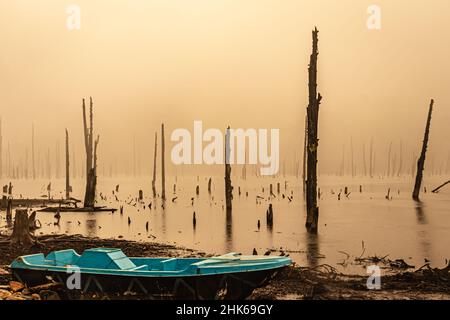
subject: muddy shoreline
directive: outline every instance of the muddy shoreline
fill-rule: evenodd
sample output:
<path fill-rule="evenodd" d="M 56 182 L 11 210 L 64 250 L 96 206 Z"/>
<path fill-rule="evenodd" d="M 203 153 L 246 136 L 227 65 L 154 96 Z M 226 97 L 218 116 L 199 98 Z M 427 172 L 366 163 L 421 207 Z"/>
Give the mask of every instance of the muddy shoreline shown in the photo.
<path fill-rule="evenodd" d="M 385 269 L 389 263 L 390 272 L 381 278 L 381 290 L 367 290 L 367 276 L 357 275 L 349 275 L 338 272 L 333 266 L 321 265 L 311 268 L 293 265 L 282 272 L 266 286 L 255 290 L 249 299 L 254 300 L 329 300 L 369 300 L 373 299 L 380 300 L 388 299 L 415 300 L 450 299 L 450 266 L 442 269 L 432 268 L 428 265 L 423 266 L 414 270 L 408 267 L 392 265 L 393 261 L 387 260 L 374 261 Z M 80 253 L 85 249 L 97 247 L 113 247 L 122 249 L 128 256 L 149 256 L 180 257 L 209 256 L 206 253 L 187 248 L 155 242 L 140 242 L 112 239 L 89 238 L 79 235 L 47 235 L 38 238 L 39 244 L 27 249 L 11 246 L 4 243 L 0 245 L 0 286 L 1 290 L 7 290 L 12 279 L 8 266 L 17 256 L 42 252 L 46 254 L 52 251 L 72 248 Z M 94 294 L 76 297 L 82 299 L 145 299 L 145 297 L 133 296 L 127 296 L 101 297 Z M 66 293 L 57 291 L 57 297 L 53 293 L 53 298 L 67 299 Z M 6 236 L 0 236 L 0 242 L 5 241 Z M 373 263 L 372 259 L 367 259 L 366 263 Z M 22 297 L 17 293 L 18 299 Z"/>

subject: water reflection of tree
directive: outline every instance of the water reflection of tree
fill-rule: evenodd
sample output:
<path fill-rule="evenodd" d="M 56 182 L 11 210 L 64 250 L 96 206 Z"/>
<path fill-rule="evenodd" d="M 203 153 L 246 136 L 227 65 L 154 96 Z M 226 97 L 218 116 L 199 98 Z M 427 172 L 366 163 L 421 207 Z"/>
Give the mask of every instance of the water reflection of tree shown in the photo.
<path fill-rule="evenodd" d="M 232 211 L 231 209 L 227 209 L 226 216 L 225 227 L 225 238 L 226 236 L 225 243 L 225 249 L 228 253 L 229 252 L 233 251 L 233 247 L 232 230 Z"/>
<path fill-rule="evenodd" d="M 307 262 L 309 267 L 312 268 L 317 267 L 319 264 L 319 259 L 321 258 L 320 249 L 320 238 L 318 234 L 315 234 L 307 232 L 305 235 L 306 235 L 306 248 Z"/>
<path fill-rule="evenodd" d="M 88 237 L 93 237 L 97 235 L 97 220 L 95 219 L 89 219 L 91 220 L 86 220 L 86 232 Z"/>
<path fill-rule="evenodd" d="M 418 228 L 417 238 L 419 241 L 419 247 L 422 253 L 422 257 L 430 259 L 431 257 L 432 247 L 429 234 L 427 229 L 424 227 L 428 225 L 426 210 L 426 206 L 420 201 L 416 201 L 416 208 L 415 206 L 417 221 L 418 225 L 423 227 Z"/>
<path fill-rule="evenodd" d="M 427 225 L 428 223 L 424 208 L 426 208 L 425 207 L 422 202 L 418 201 L 417 200 L 415 210 L 416 208 L 416 213 L 417 221 L 419 225 Z"/>

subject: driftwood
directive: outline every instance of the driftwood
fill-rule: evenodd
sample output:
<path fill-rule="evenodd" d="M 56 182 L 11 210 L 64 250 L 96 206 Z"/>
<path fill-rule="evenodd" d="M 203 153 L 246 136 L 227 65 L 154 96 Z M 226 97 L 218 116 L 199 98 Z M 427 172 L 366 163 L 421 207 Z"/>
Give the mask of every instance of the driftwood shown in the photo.
<path fill-rule="evenodd" d="M 415 184 L 412 196 L 414 200 L 418 201 L 422 182 L 424 166 L 425 164 L 426 153 L 428 145 L 429 135 L 431 122 L 432 112 L 433 112 L 434 100 L 432 99 L 430 104 L 427 121 L 425 131 L 421 154 L 418 161 L 417 172 L 416 177 Z"/>
<path fill-rule="evenodd" d="M 108 208 L 103 206 L 85 207 L 79 208 L 67 206 L 62 206 L 60 207 L 47 207 L 40 210 L 38 211 L 43 212 L 94 212 L 116 212 L 117 210 L 118 209 L 112 208 Z"/>
<path fill-rule="evenodd" d="M 441 189 L 447 185 L 450 184 L 450 180 L 446 182 L 441 185 L 432 191 L 432 193 L 438 193 L 440 190 Z"/>
<path fill-rule="evenodd" d="M 307 216 L 305 225 L 309 233 L 317 233 L 318 227 L 319 209 L 317 205 L 317 164 L 318 160 L 317 156 L 318 144 L 318 122 L 319 108 L 322 98 L 321 94 L 317 92 L 317 68 L 318 46 L 318 31 L 316 27 L 312 32 L 313 44 L 312 53 L 310 57 L 310 64 L 308 69 L 309 73 L 309 103 L 307 109 L 307 117 L 308 127 L 307 131 L 308 135 L 307 148 L 307 170 L 306 193 Z"/>

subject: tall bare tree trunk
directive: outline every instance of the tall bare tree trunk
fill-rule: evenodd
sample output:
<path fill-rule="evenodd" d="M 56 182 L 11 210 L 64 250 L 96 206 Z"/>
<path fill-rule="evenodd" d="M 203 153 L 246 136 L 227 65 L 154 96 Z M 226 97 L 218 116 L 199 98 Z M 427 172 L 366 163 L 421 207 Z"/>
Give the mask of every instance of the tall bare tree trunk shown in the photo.
<path fill-rule="evenodd" d="M 161 127 L 161 168 L 162 174 L 161 172 L 162 187 L 161 196 L 162 200 L 166 200 L 165 189 L 165 143 L 164 128 L 164 124 L 162 124 Z"/>
<path fill-rule="evenodd" d="M 418 201 L 421 187 L 425 162 L 426 155 L 428 144 L 431 121 L 434 103 L 434 101 L 432 98 L 430 105 L 427 120 L 424 137 L 421 154 L 418 161 L 416 177 L 415 184 L 412 196 L 414 200 Z"/>
<path fill-rule="evenodd" d="M 372 179 L 373 176 L 373 156 L 374 158 L 373 149 L 373 138 L 372 136 L 370 143 L 370 151 L 369 168 L 369 174 Z"/>
<path fill-rule="evenodd" d="M 307 158 L 307 152 L 308 132 L 308 117 L 306 114 L 305 119 L 304 137 L 303 156 L 303 170 L 302 174 L 303 190 L 303 194 L 305 197 L 306 193 L 306 178 Z"/>
<path fill-rule="evenodd" d="M 84 134 L 86 157 L 86 185 L 84 201 L 84 208 L 94 208 L 95 202 L 96 191 L 97 175 L 97 148 L 99 141 L 99 137 L 98 135 L 94 146 L 94 141 L 93 137 L 94 133 L 93 120 L 93 104 L 92 97 L 90 97 L 90 112 L 89 116 L 90 124 L 88 128 L 86 114 L 85 99 L 83 99 L 83 118 Z"/>
<path fill-rule="evenodd" d="M 306 199 L 307 207 L 307 217 L 305 225 L 309 233 L 317 233 L 318 227 L 319 209 L 317 205 L 317 164 L 318 160 L 317 156 L 318 144 L 318 124 L 319 108 L 322 98 L 321 94 L 317 92 L 317 69 L 318 47 L 318 31 L 316 27 L 312 32 L 313 44 L 312 53 L 310 57 L 309 72 L 309 102 L 307 110 L 308 120 L 308 137 L 307 160 L 307 195 Z"/>
<path fill-rule="evenodd" d="M 400 141 L 399 160 L 399 165 L 397 175 L 399 177 L 401 176 L 403 168 L 403 145 L 402 141 Z"/>
<path fill-rule="evenodd" d="M 32 169 L 33 179 L 36 179 L 36 175 L 35 160 L 35 139 L 34 128 L 34 124 L 32 124 Z"/>
<path fill-rule="evenodd" d="M 390 177 L 391 175 L 391 159 L 392 145 L 392 141 L 391 141 L 389 146 L 388 153 L 387 171 L 387 176 Z"/>
<path fill-rule="evenodd" d="M 70 164 L 69 159 L 70 155 L 69 150 L 69 136 L 67 128 L 65 131 L 66 135 L 65 145 L 66 153 L 66 163 L 65 167 L 66 171 L 66 195 L 66 199 L 69 199 L 70 197 L 71 188 L 70 185 Z"/>
<path fill-rule="evenodd" d="M 154 152 L 153 171 L 152 187 L 153 197 L 155 198 L 157 193 L 156 192 L 156 171 L 157 153 L 157 132 L 155 132 Z"/>
<path fill-rule="evenodd" d="M 232 195 L 233 188 L 231 180 L 231 161 L 230 156 L 231 158 L 230 142 L 231 144 L 230 138 L 231 140 L 230 133 L 230 127 L 228 127 L 226 131 L 225 142 L 225 178 L 224 176 L 225 182 L 225 193 L 226 209 L 227 215 L 231 215 L 232 209 L 232 205 L 233 193 Z"/>
<path fill-rule="evenodd" d="M 368 176 L 367 175 L 367 170 L 366 153 L 366 145 L 364 141 L 363 146 L 363 150 L 362 148 L 363 154 L 363 163 L 364 177 Z"/>

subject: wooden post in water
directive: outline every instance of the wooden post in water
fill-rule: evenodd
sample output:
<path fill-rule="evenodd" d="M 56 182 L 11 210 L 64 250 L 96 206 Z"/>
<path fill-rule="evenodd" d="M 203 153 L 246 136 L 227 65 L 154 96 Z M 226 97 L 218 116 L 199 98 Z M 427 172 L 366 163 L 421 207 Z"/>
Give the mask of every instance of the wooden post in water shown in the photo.
<path fill-rule="evenodd" d="M 70 164 L 69 159 L 70 155 L 69 150 L 69 136 L 67 128 L 65 131 L 66 135 L 65 145 L 66 153 L 66 160 L 65 164 L 66 174 L 66 199 L 69 199 L 70 197 L 71 188 L 70 183 Z"/>
<path fill-rule="evenodd" d="M 419 196 L 422 182 L 424 166 L 425 163 L 426 153 L 428 145 L 429 135 L 431 123 L 432 113 L 433 112 L 434 100 L 432 99 L 430 103 L 430 104 L 427 121 L 425 131 L 421 154 L 419 158 L 418 163 L 416 177 L 415 184 L 412 196 L 414 200 L 419 201 Z"/>
<path fill-rule="evenodd" d="M 230 156 L 231 152 L 230 147 L 230 128 L 229 125 L 226 131 L 225 142 L 225 190 L 226 210 L 227 214 L 231 214 L 232 210 L 232 197 L 233 199 L 232 191 L 233 189 L 231 179 L 231 161 Z"/>
<path fill-rule="evenodd" d="M 94 145 L 93 134 L 94 136 L 93 119 L 93 104 L 92 97 L 90 97 L 90 114 L 89 116 L 90 124 L 88 128 L 86 114 L 85 99 L 83 99 L 83 103 L 82 107 L 83 111 L 83 118 L 84 134 L 86 157 L 86 185 L 84 201 L 84 208 L 93 208 L 95 203 L 95 199 L 97 178 L 96 174 L 97 166 L 97 148 L 99 141 L 99 137 L 98 135 Z"/>
<path fill-rule="evenodd" d="M 161 127 L 161 172 L 162 170 L 161 174 L 162 186 L 161 197 L 163 201 L 166 199 L 165 192 L 165 145 L 164 128 L 164 124 L 162 124 Z"/>
<path fill-rule="evenodd" d="M 154 152 L 153 170 L 152 188 L 153 196 L 155 199 L 156 195 L 156 170 L 157 152 L 157 132 L 155 132 Z"/>
<path fill-rule="evenodd" d="M 307 110 L 308 122 L 307 161 L 307 171 L 306 194 L 307 213 L 306 224 L 307 231 L 311 233 L 317 233 L 318 227 L 319 209 L 317 205 L 317 164 L 318 160 L 317 156 L 318 144 L 318 124 L 319 108 L 322 98 L 321 94 L 317 92 L 317 69 L 318 47 L 318 31 L 316 27 L 312 32 L 313 44 L 312 53 L 310 57 L 309 72 L 309 102 Z"/>
<path fill-rule="evenodd" d="M 212 180 L 213 179 L 209 178 L 208 183 L 208 193 L 211 194 L 212 184 Z"/>

